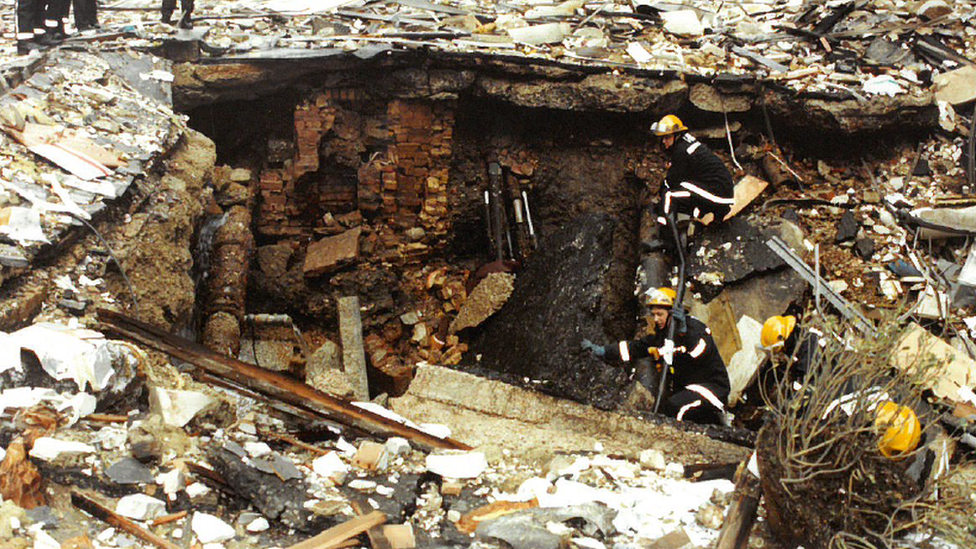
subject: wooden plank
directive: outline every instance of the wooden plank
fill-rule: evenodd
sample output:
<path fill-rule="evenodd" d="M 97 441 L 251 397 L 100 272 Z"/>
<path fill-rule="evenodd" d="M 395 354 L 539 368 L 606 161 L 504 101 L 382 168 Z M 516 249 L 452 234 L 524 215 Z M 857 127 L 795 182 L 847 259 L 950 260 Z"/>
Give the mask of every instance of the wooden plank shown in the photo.
<path fill-rule="evenodd" d="M 366 515 L 358 516 L 334 527 L 324 531 L 313 537 L 289 547 L 288 549 L 332 549 L 353 537 L 363 533 L 371 528 L 384 523 L 387 519 L 386 515 L 379 511 L 374 511 Z"/>
<path fill-rule="evenodd" d="M 292 378 L 217 353 L 199 344 L 124 315 L 118 312 L 99 309 L 98 316 L 103 328 L 180 359 L 194 365 L 209 374 L 232 381 L 254 391 L 271 397 L 288 405 L 313 411 L 325 418 L 380 436 L 400 436 L 427 448 L 437 448 L 471 450 L 470 446 L 450 438 L 441 438 L 356 406 L 348 401 L 319 391 Z"/>
<path fill-rule="evenodd" d="M 377 525 L 366 530 L 372 549 L 393 549 L 392 545 L 383 530 L 383 526 Z M 359 516 L 366 516 L 372 507 L 368 503 L 365 497 L 358 495 L 351 499 L 350 504 L 354 511 Z"/>
<path fill-rule="evenodd" d="M 753 176 L 746 176 L 734 186 L 734 203 L 730 211 L 723 219 L 727 220 L 738 214 L 765 190 L 769 183 L 763 180 Z"/>
<path fill-rule="evenodd" d="M 761 493 L 760 482 L 747 469 L 744 462 L 739 467 L 733 501 L 730 506 L 714 549 L 745 549 L 748 545 L 749 536 L 756 518 Z"/>
<path fill-rule="evenodd" d="M 77 491 L 71 491 L 71 501 L 74 506 L 107 523 L 146 542 L 162 549 L 180 549 L 178 546 L 161 537 L 146 530 L 130 520 L 105 507 Z"/>

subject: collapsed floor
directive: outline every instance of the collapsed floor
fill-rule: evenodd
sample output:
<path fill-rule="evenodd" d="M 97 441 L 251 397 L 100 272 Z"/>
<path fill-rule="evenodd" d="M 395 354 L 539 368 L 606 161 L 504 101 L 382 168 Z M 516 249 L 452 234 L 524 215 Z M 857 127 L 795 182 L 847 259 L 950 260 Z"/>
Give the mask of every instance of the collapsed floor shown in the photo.
<path fill-rule="evenodd" d="M 743 438 L 630 414 L 648 409 L 630 375 L 579 354 L 579 339 L 626 339 L 638 329 L 634 282 L 647 229 L 646 210 L 664 170 L 664 158 L 648 144 L 643 128 L 658 111 L 676 109 L 693 125 L 708 126 L 721 118 L 716 102 L 688 102 L 689 86 L 625 77 L 662 91 L 630 115 L 616 114 L 612 95 L 578 103 L 586 92 L 616 86 L 509 66 L 490 67 L 496 94 L 471 94 L 487 77 L 473 68 L 415 68 L 397 63 L 347 71 L 253 101 L 238 100 L 248 83 L 200 78 L 213 96 L 190 111 L 189 126 L 164 104 L 143 116 L 166 131 L 119 192 L 90 213 L 99 237 L 65 217 L 51 248 L 14 233 L 4 266 L 2 328 L 24 356 L 5 357 L 4 396 L 58 407 L 58 415 L 5 399 L 5 479 L 18 479 L 20 508 L 41 504 L 31 513 L 5 503 L 9 543 L 114 546 L 145 543 L 77 513 L 91 495 L 167 542 L 285 547 L 342 522 L 377 507 L 390 523 L 410 524 L 418 545 L 503 546 L 649 546 L 670 534 L 671 546 L 706 546 L 717 537 L 733 485 L 724 481 L 685 482 L 681 471 L 744 461 L 750 449 L 714 440 Z M 762 243 L 777 233 L 812 264 L 818 254 L 825 282 L 875 320 L 907 297 L 918 301 L 912 314 L 927 327 L 953 326 L 964 349 L 973 307 L 959 271 L 969 248 L 955 238 L 921 250 L 888 206 L 902 199 L 916 206 L 966 203 L 962 187 L 972 185 L 960 163 L 968 127 L 962 116 L 952 130 L 937 130 L 938 109 L 907 101 L 865 118 L 843 100 L 825 109 L 860 132 L 806 143 L 789 120 L 801 107 L 774 112 L 772 133 L 761 113 L 762 91 L 739 82 L 694 92 L 717 95 L 721 105 L 746 98 L 732 152 L 719 139 L 711 142 L 730 165 L 771 184 L 734 222 L 709 230 L 695 241 L 693 311 L 720 333 L 726 362 L 758 366 L 750 355 L 764 317 L 810 306 L 810 288 Z M 172 360 L 151 345 L 107 342 L 82 327 L 114 332 L 97 309 L 119 310 L 166 331 L 197 337 L 211 349 L 340 397 L 371 400 L 421 424 L 419 430 L 475 448 L 455 460 L 425 439 L 406 441 L 372 425 L 341 426 L 350 408 L 332 417 L 272 398 L 244 382 L 203 378 L 190 356 Z M 7 95 L 8 119 L 45 123 L 30 107 L 56 111 L 61 124 L 75 120 L 36 93 L 63 85 L 65 102 L 89 101 L 79 114 L 114 121 L 121 136 L 137 131 L 117 98 L 131 90 L 104 67 L 80 91 L 65 85 L 74 77 L 27 79 L 26 90 Z M 512 235 L 498 239 L 486 227 L 483 196 L 498 176 Z M 12 208 L 31 202 L 31 187 L 16 187 L 4 198 Z M 24 163 L 6 163 L 4 175 L 51 172 Z M 754 397 L 738 408 L 739 425 L 753 427 Z M 509 209 L 518 197 L 532 214 L 532 230 Z M 83 54 L 67 54 L 55 64 L 102 66 Z M 972 473 L 963 451 L 952 460 L 956 479 Z M 53 340 L 81 353 L 91 362 L 76 361 L 49 346 Z M 184 65 L 172 70 L 219 76 L 220 67 Z M 786 543 L 761 526 L 752 544 Z M 888 265 L 906 258 L 920 273 L 893 271 Z M 403 533 L 368 530 L 370 545 Z M 95 400 L 67 399 L 88 382 Z M 13 387 L 54 388 L 54 392 L 6 393 Z M 521 85 L 535 93 L 531 101 L 511 91 Z M 174 92 L 200 98 L 190 84 Z M 51 321 L 73 330 L 47 332 Z M 519 506 L 540 509 L 505 515 Z"/>

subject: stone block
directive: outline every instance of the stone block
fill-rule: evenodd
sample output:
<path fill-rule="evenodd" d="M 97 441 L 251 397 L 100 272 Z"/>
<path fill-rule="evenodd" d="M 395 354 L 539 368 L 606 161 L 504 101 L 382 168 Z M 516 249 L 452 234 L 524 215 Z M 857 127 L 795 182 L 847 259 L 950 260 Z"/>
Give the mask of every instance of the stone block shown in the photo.
<path fill-rule="evenodd" d="M 318 276 L 333 271 L 348 262 L 358 258 L 359 252 L 359 237 L 362 229 L 358 227 L 336 236 L 324 238 L 312 244 L 308 248 L 303 269 L 305 276 Z"/>

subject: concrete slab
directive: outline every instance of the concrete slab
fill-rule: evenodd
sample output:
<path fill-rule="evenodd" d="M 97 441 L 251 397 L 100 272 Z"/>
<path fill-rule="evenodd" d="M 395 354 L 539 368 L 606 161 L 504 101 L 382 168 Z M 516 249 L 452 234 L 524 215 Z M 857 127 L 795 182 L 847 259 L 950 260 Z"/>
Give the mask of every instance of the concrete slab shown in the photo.
<path fill-rule="evenodd" d="M 666 423 L 656 423 L 631 416 L 602 410 L 572 401 L 557 398 L 440 366 L 418 365 L 415 377 L 406 394 L 390 401 L 391 410 L 406 416 L 449 425 L 452 436 L 474 446 L 499 447 L 533 460 L 544 460 L 561 451 L 593 450 L 598 443 L 603 445 L 603 453 L 622 454 L 637 459 L 641 450 L 653 447 L 665 453 L 669 459 L 688 463 L 698 461 L 720 462 L 746 459 L 751 452 L 746 448 L 714 440 L 703 435 L 680 430 Z"/>

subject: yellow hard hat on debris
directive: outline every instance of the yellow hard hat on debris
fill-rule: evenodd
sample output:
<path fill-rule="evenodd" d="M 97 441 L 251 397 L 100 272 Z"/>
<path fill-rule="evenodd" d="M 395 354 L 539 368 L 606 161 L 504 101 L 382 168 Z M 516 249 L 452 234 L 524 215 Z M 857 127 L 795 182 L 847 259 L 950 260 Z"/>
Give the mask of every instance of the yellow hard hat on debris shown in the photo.
<path fill-rule="evenodd" d="M 918 445 L 921 435 L 921 426 L 913 410 L 905 406 L 900 406 L 894 402 L 888 401 L 878 407 L 874 424 L 876 428 L 885 430 L 878 442 L 879 449 L 884 456 L 889 457 L 914 450 Z"/>
<path fill-rule="evenodd" d="M 677 116 L 670 114 L 665 116 L 659 121 L 651 125 L 651 131 L 657 136 L 666 136 L 688 130 L 688 129 Z"/>
<path fill-rule="evenodd" d="M 663 307 L 671 307 L 674 305 L 676 298 L 676 292 L 672 288 L 663 287 L 650 289 L 644 293 L 644 303 L 646 307 L 652 307 L 656 306 Z"/>
<path fill-rule="evenodd" d="M 767 349 L 781 346 L 791 334 L 796 325 L 796 318 L 790 314 L 786 316 L 773 316 L 766 320 L 761 331 L 761 345 Z"/>

